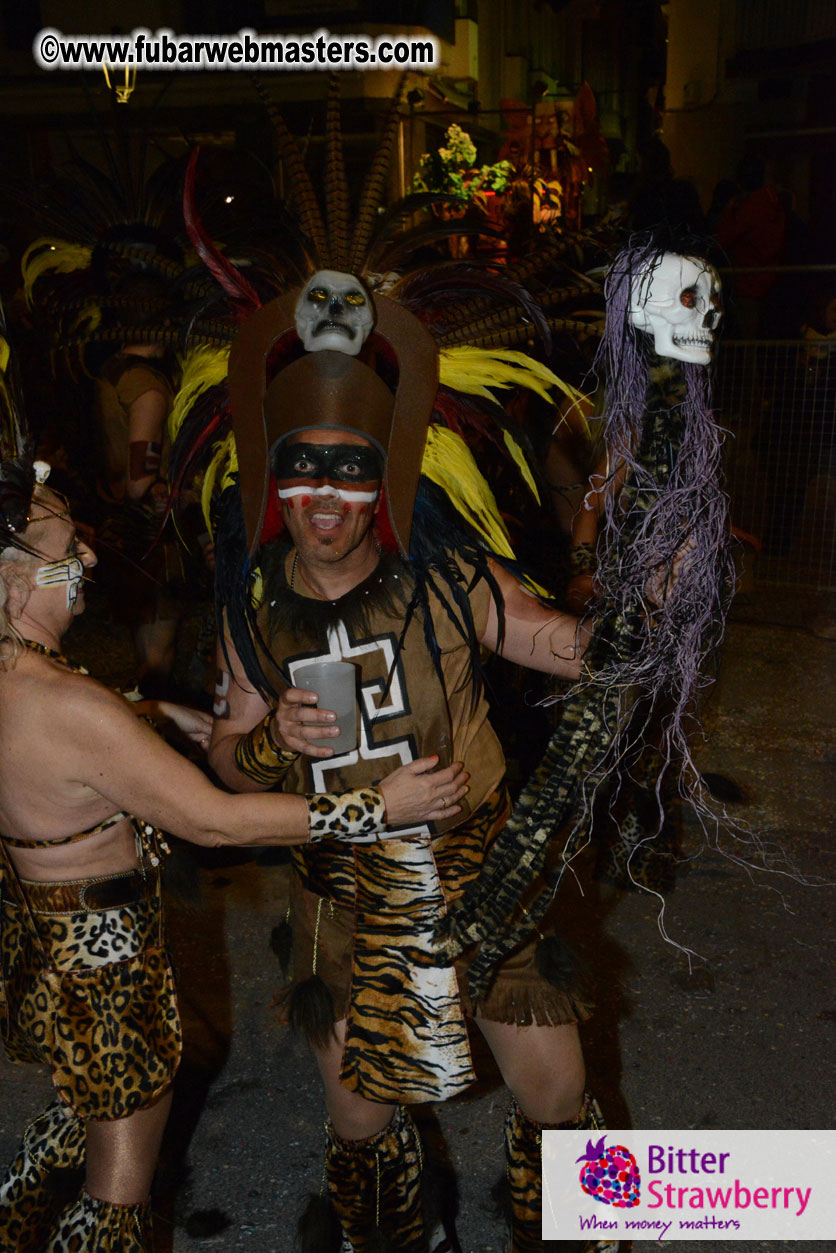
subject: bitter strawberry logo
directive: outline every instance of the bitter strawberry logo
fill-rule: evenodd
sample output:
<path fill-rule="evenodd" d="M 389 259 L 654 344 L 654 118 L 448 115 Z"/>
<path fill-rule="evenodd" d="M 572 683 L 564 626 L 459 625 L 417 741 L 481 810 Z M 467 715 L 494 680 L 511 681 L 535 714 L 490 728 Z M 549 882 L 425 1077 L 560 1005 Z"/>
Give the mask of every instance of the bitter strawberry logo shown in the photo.
<path fill-rule="evenodd" d="M 587 1141 L 586 1153 L 575 1160 L 583 1163 L 579 1178 L 582 1190 L 595 1200 L 617 1208 L 629 1208 L 638 1204 L 640 1196 L 640 1173 L 635 1157 L 627 1148 L 621 1145 L 605 1146 L 606 1135 L 597 1142 Z"/>

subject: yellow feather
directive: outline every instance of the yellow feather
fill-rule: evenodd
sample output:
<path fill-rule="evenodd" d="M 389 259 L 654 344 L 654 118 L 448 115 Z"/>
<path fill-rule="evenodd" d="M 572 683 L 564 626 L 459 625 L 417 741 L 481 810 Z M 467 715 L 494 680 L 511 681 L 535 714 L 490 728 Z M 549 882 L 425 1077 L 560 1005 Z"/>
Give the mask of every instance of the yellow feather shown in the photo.
<path fill-rule="evenodd" d="M 503 430 L 504 441 L 509 452 L 519 469 L 522 477 L 538 504 L 542 503 L 540 495 L 525 455 L 519 444 L 509 431 Z"/>
<path fill-rule="evenodd" d="M 444 426 L 432 424 L 429 428 L 422 464 L 422 473 L 439 485 L 459 512 L 486 540 L 493 551 L 502 556 L 515 558 L 509 536 L 490 487 L 479 470 L 470 450 L 461 437 Z"/>
<path fill-rule="evenodd" d="M 483 536 L 491 550 L 500 556 L 515 559 L 509 535 L 491 488 L 479 470 L 471 451 L 461 437 L 444 426 L 433 424 L 429 428 L 422 464 L 422 473 L 440 486 L 460 514 Z M 548 597 L 549 593 L 533 580 L 523 576 L 522 582 L 537 595 Z"/>
<path fill-rule="evenodd" d="M 84 245 L 74 244 L 59 238 L 42 237 L 28 247 L 21 261 L 21 269 L 27 306 L 31 307 L 33 300 L 33 291 L 35 283 L 42 275 L 51 271 L 67 274 L 79 269 L 87 268 L 91 263 L 92 249 Z"/>
<path fill-rule="evenodd" d="M 218 445 L 214 454 L 206 469 L 201 494 L 201 507 L 208 531 L 212 534 L 211 519 L 211 503 L 216 481 L 220 475 L 222 491 L 228 485 L 232 474 L 237 468 L 237 456 L 233 434 L 229 433 L 222 443 Z"/>
<path fill-rule="evenodd" d="M 0 373 L 5 373 L 7 368 L 10 356 L 10 351 L 8 343 L 4 337 L 0 336 Z"/>
<path fill-rule="evenodd" d="M 533 391 L 546 400 L 550 400 L 549 389 L 555 386 L 573 399 L 581 394 L 574 387 L 562 380 L 546 366 L 521 351 L 508 349 L 486 349 L 466 346 L 441 350 L 439 357 L 440 382 L 444 385 L 469 394 L 478 395 L 487 399 L 496 400 L 489 388 L 523 387 Z"/>
<path fill-rule="evenodd" d="M 96 305 L 91 303 L 79 311 L 70 328 L 73 334 L 81 338 L 85 337 L 92 333 L 97 327 L 101 325 L 102 317 L 101 309 Z"/>
<path fill-rule="evenodd" d="M 180 387 L 175 397 L 169 419 L 169 437 L 173 441 L 180 429 L 184 418 L 198 397 L 205 391 L 223 381 L 227 375 L 230 346 L 218 347 L 202 346 L 189 351 L 184 360 Z"/>

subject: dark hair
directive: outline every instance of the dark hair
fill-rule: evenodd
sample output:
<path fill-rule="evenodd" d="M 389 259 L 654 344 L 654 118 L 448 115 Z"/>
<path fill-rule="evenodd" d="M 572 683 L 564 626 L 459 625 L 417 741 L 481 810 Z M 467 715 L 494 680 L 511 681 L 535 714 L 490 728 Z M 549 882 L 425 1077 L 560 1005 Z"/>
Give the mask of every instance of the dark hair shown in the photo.
<path fill-rule="evenodd" d="M 25 529 L 27 525 L 35 486 L 35 478 L 31 452 L 24 452 L 20 457 L 3 461 L 0 465 L 0 546 L 5 547 L 8 542 L 12 542 L 11 536 Z"/>

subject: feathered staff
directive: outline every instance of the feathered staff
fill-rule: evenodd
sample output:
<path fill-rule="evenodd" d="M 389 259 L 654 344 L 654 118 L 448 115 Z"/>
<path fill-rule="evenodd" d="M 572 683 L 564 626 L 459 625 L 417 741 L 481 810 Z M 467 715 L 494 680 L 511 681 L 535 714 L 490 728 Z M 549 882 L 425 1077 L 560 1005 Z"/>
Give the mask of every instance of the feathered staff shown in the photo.
<path fill-rule="evenodd" d="M 631 323 L 630 311 L 638 280 L 659 264 L 665 249 L 653 242 L 624 250 L 613 263 L 606 283 L 607 323 L 595 364 L 608 386 L 606 438 L 612 472 L 605 490 L 605 518 L 598 545 L 598 600 L 582 678 L 566 699 L 560 725 L 487 860 L 478 880 L 451 909 L 440 937 L 451 954 L 477 941 L 482 947 L 470 967 L 470 990 L 475 1000 L 485 991 L 494 964 L 537 927 L 575 854 L 586 841 L 592 806 L 599 786 L 627 774 L 641 747 L 641 726 L 661 716 L 661 774 L 672 767 L 677 773 L 680 793 L 705 814 L 706 807 L 689 750 L 688 732 L 711 654 L 721 640 L 733 586 L 726 498 L 720 483 L 721 434 L 710 408 L 709 368 L 657 356 L 648 337 Z M 551 837 L 568 822 L 571 830 L 556 866 L 547 872 L 533 901 L 521 902 L 543 868 Z M 662 585 L 661 597 L 648 594 L 651 582 Z M 679 567 L 674 585 L 667 580 L 676 563 Z"/>

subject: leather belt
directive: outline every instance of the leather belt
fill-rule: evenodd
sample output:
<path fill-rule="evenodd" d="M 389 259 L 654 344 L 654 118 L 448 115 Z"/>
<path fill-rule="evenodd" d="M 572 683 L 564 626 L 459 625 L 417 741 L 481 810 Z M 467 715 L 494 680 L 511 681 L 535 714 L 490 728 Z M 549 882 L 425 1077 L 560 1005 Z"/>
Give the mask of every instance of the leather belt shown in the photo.
<path fill-rule="evenodd" d="M 38 914 L 57 914 L 104 910 L 136 903 L 154 895 L 157 889 L 157 875 L 144 875 L 138 869 L 125 872 L 83 880 L 56 882 L 20 881 L 32 912 Z"/>

